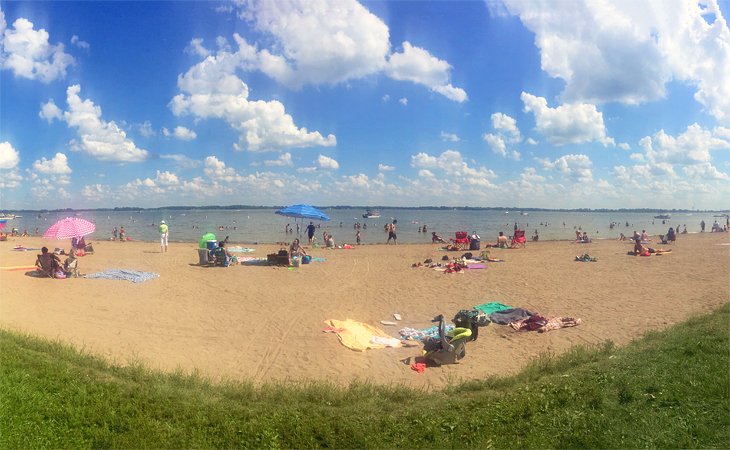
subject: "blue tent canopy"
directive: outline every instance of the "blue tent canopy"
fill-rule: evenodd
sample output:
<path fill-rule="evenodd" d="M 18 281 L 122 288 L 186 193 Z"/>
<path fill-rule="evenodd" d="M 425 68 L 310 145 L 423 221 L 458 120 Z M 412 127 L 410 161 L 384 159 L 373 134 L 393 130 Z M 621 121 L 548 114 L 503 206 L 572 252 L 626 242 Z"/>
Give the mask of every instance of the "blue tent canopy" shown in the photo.
<path fill-rule="evenodd" d="M 330 217 L 326 214 L 313 206 L 304 204 L 299 204 L 295 205 L 292 205 L 276 211 L 275 213 L 283 216 L 297 218 L 314 220 L 329 221 Z"/>

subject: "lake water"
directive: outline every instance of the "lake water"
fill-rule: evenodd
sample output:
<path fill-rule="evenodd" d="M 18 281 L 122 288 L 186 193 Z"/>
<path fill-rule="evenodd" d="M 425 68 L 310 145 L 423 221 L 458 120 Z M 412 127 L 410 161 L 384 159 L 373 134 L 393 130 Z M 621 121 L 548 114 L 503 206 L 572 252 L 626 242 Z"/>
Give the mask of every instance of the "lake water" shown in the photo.
<path fill-rule="evenodd" d="M 447 239 L 453 238 L 456 231 L 478 232 L 483 242 L 495 241 L 499 230 L 511 236 L 515 221 L 525 230 L 528 241 L 537 229 L 541 240 L 572 240 L 575 236 L 575 229 L 582 228 L 592 239 L 617 239 L 620 233 L 630 236 L 634 230 L 646 230 L 650 234 L 665 234 L 669 227 L 686 226 L 690 233 L 699 232 L 702 219 L 706 222 L 706 231 L 710 231 L 713 221 L 717 220 L 724 226 L 726 218 L 715 218 L 712 212 L 674 214 L 664 225 L 661 219 L 654 219 L 655 213 L 621 212 L 593 212 L 531 211 L 525 215 L 512 211 L 507 214 L 503 211 L 483 210 L 419 210 L 388 208 L 382 210 L 382 217 L 377 219 L 363 219 L 363 209 L 324 209 L 332 220 L 328 222 L 313 221 L 319 226 L 316 235 L 320 243 L 325 230 L 333 235 L 337 244 L 355 243 L 354 223 L 366 224 L 367 228 L 360 231 L 363 244 L 383 243 L 388 239 L 383 226 L 393 219 L 397 219 L 397 234 L 399 243 L 426 243 L 431 241 L 431 230 Z M 115 211 L 97 211 L 38 213 L 24 213 L 22 217 L 8 221 L 6 232 L 15 227 L 33 234 L 37 226 L 41 234 L 57 220 L 73 215 L 95 222 L 98 228 L 86 241 L 111 239 L 113 228 L 123 226 L 128 236 L 134 240 L 153 241 L 158 239 L 158 225 L 163 218 L 170 226 L 170 241 L 175 242 L 197 242 L 205 232 L 214 232 L 220 240 L 228 236 L 231 242 L 243 244 L 288 242 L 296 237 L 296 233 L 284 234 L 287 222 L 295 228 L 295 220 L 274 214 L 274 209 L 211 210 L 193 210 Z M 428 226 L 428 233 L 419 233 L 418 228 L 424 225 Z M 609 226 L 611 222 L 619 223 L 612 231 Z M 309 221 L 304 221 L 301 232 L 305 234 L 305 228 Z"/>

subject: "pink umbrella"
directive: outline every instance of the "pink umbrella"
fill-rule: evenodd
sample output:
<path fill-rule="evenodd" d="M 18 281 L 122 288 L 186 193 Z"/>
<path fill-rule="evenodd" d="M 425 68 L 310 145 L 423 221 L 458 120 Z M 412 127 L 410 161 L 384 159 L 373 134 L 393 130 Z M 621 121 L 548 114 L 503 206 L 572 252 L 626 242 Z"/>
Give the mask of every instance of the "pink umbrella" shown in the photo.
<path fill-rule="evenodd" d="M 44 238 L 59 239 L 64 239 L 84 236 L 93 233 L 95 230 L 95 224 L 86 220 L 74 217 L 67 217 L 67 218 L 60 220 L 51 226 L 43 235 Z"/>

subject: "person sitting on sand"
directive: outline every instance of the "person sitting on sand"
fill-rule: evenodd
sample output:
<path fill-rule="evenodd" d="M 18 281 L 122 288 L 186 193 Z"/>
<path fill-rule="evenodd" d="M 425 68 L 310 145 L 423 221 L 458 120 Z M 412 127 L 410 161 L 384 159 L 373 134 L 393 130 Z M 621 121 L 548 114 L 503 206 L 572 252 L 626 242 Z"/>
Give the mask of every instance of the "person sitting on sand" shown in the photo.
<path fill-rule="evenodd" d="M 335 248 L 335 244 L 333 235 L 329 234 L 328 234 L 325 242 L 326 248 Z"/>
<path fill-rule="evenodd" d="M 226 242 L 224 241 L 220 241 L 217 248 L 213 251 L 213 255 L 215 259 L 215 265 L 218 266 L 228 267 L 230 265 L 231 259 L 234 256 L 225 248 Z"/>
<path fill-rule="evenodd" d="M 497 246 L 500 248 L 507 248 L 508 246 L 508 241 L 507 236 L 505 236 L 503 232 L 500 231 L 498 237 L 497 242 Z"/>
<path fill-rule="evenodd" d="M 580 239 L 580 242 L 585 243 L 590 243 L 591 241 L 592 240 L 588 237 L 587 232 L 584 231 Z"/>
<path fill-rule="evenodd" d="M 436 232 L 432 232 L 432 243 L 444 243 L 446 242 L 443 238 L 436 234 Z"/>
<path fill-rule="evenodd" d="M 622 233 L 620 233 L 619 241 L 623 241 L 627 240 L 626 236 Z"/>

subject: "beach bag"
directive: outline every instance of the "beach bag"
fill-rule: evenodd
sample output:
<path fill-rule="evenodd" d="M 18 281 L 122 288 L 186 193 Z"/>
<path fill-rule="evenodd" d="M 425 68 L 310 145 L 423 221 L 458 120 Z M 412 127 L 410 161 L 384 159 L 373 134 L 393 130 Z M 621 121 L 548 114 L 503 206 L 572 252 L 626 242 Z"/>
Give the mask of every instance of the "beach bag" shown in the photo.
<path fill-rule="evenodd" d="M 309 264 L 311 261 L 311 256 L 307 255 L 303 255 L 305 256 L 302 256 L 302 264 Z"/>

